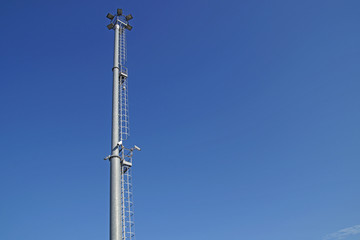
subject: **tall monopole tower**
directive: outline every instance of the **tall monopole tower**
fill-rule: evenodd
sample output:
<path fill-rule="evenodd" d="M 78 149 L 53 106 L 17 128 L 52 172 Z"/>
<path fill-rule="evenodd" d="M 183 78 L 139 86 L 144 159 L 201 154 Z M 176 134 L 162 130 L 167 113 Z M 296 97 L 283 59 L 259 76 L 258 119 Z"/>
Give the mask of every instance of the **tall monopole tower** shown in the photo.
<path fill-rule="evenodd" d="M 114 64 L 112 69 L 113 73 L 112 108 L 112 127 L 111 154 L 104 160 L 109 160 L 110 164 L 110 240 L 135 240 L 134 225 L 133 196 L 132 189 L 132 177 L 131 172 L 133 151 L 141 149 L 137 146 L 129 147 L 125 144 L 130 136 L 129 119 L 128 92 L 128 70 L 126 66 L 127 53 L 126 48 L 126 32 L 133 27 L 128 22 L 133 18 L 131 14 L 124 15 L 122 9 L 117 9 L 116 14 L 106 14 L 111 23 L 106 27 L 110 30 L 114 30 Z"/>

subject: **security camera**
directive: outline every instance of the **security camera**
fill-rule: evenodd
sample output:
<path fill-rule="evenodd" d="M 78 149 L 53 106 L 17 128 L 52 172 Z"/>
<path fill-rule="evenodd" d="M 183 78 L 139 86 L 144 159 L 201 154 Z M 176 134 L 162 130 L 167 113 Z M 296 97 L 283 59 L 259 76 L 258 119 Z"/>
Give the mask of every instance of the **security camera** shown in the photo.
<path fill-rule="evenodd" d="M 137 151 L 141 151 L 141 148 L 135 145 L 134 144 L 134 149 L 139 150 Z"/>

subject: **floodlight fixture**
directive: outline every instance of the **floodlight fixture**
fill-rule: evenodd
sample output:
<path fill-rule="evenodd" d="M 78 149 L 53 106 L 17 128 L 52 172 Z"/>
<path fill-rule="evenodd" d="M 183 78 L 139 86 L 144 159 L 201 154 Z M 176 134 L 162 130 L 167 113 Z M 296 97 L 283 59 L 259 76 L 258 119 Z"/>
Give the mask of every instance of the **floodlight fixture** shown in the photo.
<path fill-rule="evenodd" d="M 109 23 L 111 24 L 107 25 L 107 27 L 109 30 L 113 29 L 114 25 L 113 23 Z"/>
<path fill-rule="evenodd" d="M 124 13 L 123 12 L 122 9 L 117 9 L 117 15 L 120 16 Z"/>
<path fill-rule="evenodd" d="M 124 18 L 128 21 L 134 18 L 133 17 L 131 14 L 128 15 Z"/>
<path fill-rule="evenodd" d="M 114 18 L 114 15 L 113 15 L 109 13 L 108 13 L 106 17 L 111 20 L 115 19 Z"/>
<path fill-rule="evenodd" d="M 132 30 L 133 27 L 131 25 L 127 24 L 125 27 L 126 29 L 131 30 Z"/>

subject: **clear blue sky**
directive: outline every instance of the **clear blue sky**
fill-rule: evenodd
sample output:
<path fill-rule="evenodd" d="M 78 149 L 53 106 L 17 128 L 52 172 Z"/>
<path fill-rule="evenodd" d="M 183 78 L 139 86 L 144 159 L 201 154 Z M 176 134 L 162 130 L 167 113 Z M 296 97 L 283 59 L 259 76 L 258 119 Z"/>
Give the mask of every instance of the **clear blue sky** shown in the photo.
<path fill-rule="evenodd" d="M 341 239 L 341 229 L 348 229 L 343 239 L 354 239 L 360 220 L 360 126 L 360 81 L 360 2 L 355 0 L 298 1 L 278 0 L 273 1 L 197 0 L 171 1 L 162 0 L 144 1 L 42 1 L 14 1 L 2 1 L 0 8 L 0 82 L 0 240 L 30 239 L 43 240 L 91 240 L 108 239 L 109 211 L 109 163 L 102 160 L 110 151 L 113 32 L 107 30 L 105 15 L 119 7 L 132 14 L 134 29 L 128 36 L 128 56 L 131 126 L 131 141 L 142 147 L 142 151 L 136 154 L 134 168 L 136 231 L 138 240 L 308 240 Z"/>

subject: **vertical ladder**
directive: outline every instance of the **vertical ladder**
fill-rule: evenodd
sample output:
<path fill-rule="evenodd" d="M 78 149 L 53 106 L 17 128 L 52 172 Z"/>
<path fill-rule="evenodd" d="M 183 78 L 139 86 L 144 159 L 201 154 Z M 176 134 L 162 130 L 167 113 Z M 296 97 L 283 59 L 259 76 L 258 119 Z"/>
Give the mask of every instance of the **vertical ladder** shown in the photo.
<path fill-rule="evenodd" d="M 119 91 L 120 96 L 119 97 L 119 131 L 120 129 L 119 135 L 119 139 L 122 141 L 127 140 L 130 135 L 129 118 L 129 113 L 128 92 L 128 81 L 126 77 L 121 76 L 120 78 Z"/>
<path fill-rule="evenodd" d="M 135 240 L 134 211 L 133 197 L 132 180 L 132 168 L 131 170 L 132 162 L 132 149 L 122 148 L 121 155 L 122 162 L 121 171 L 121 207 L 122 229 L 122 240 Z"/>
<path fill-rule="evenodd" d="M 120 31 L 120 37 L 119 39 L 120 43 L 119 45 L 120 47 L 119 52 L 120 50 L 119 58 L 119 62 L 120 66 L 124 66 L 126 63 L 126 32 L 124 28 L 121 28 Z"/>
<path fill-rule="evenodd" d="M 135 240 L 135 233 L 134 218 L 133 201 L 132 180 L 131 171 L 131 167 L 129 166 L 123 165 L 122 170 L 123 175 L 122 176 L 122 187 L 123 185 L 122 194 L 123 198 L 122 199 L 122 209 L 123 229 L 123 239 L 126 240 Z"/>
<path fill-rule="evenodd" d="M 120 96 L 119 97 L 119 126 L 120 131 L 119 135 L 119 139 L 122 141 L 128 139 L 128 138 L 130 134 L 129 121 L 129 117 L 128 94 L 128 87 L 127 72 L 127 68 L 124 66 L 126 62 L 126 36 L 125 34 L 126 32 L 124 28 L 121 28 L 120 31 L 119 44 L 120 42 L 119 53 L 119 61 L 120 77 L 119 92 Z"/>
<path fill-rule="evenodd" d="M 121 166 L 121 208 L 122 230 L 122 240 L 135 240 L 134 221 L 133 199 L 132 180 L 131 170 L 132 162 L 132 150 L 122 148 L 120 155 L 122 163 Z M 119 89 L 119 140 L 123 141 L 128 139 L 130 134 L 129 119 L 128 85 L 127 71 L 126 64 L 126 42 L 125 29 L 121 27 L 120 31 L 119 44 L 119 67 L 120 73 L 119 82 L 120 80 Z"/>

